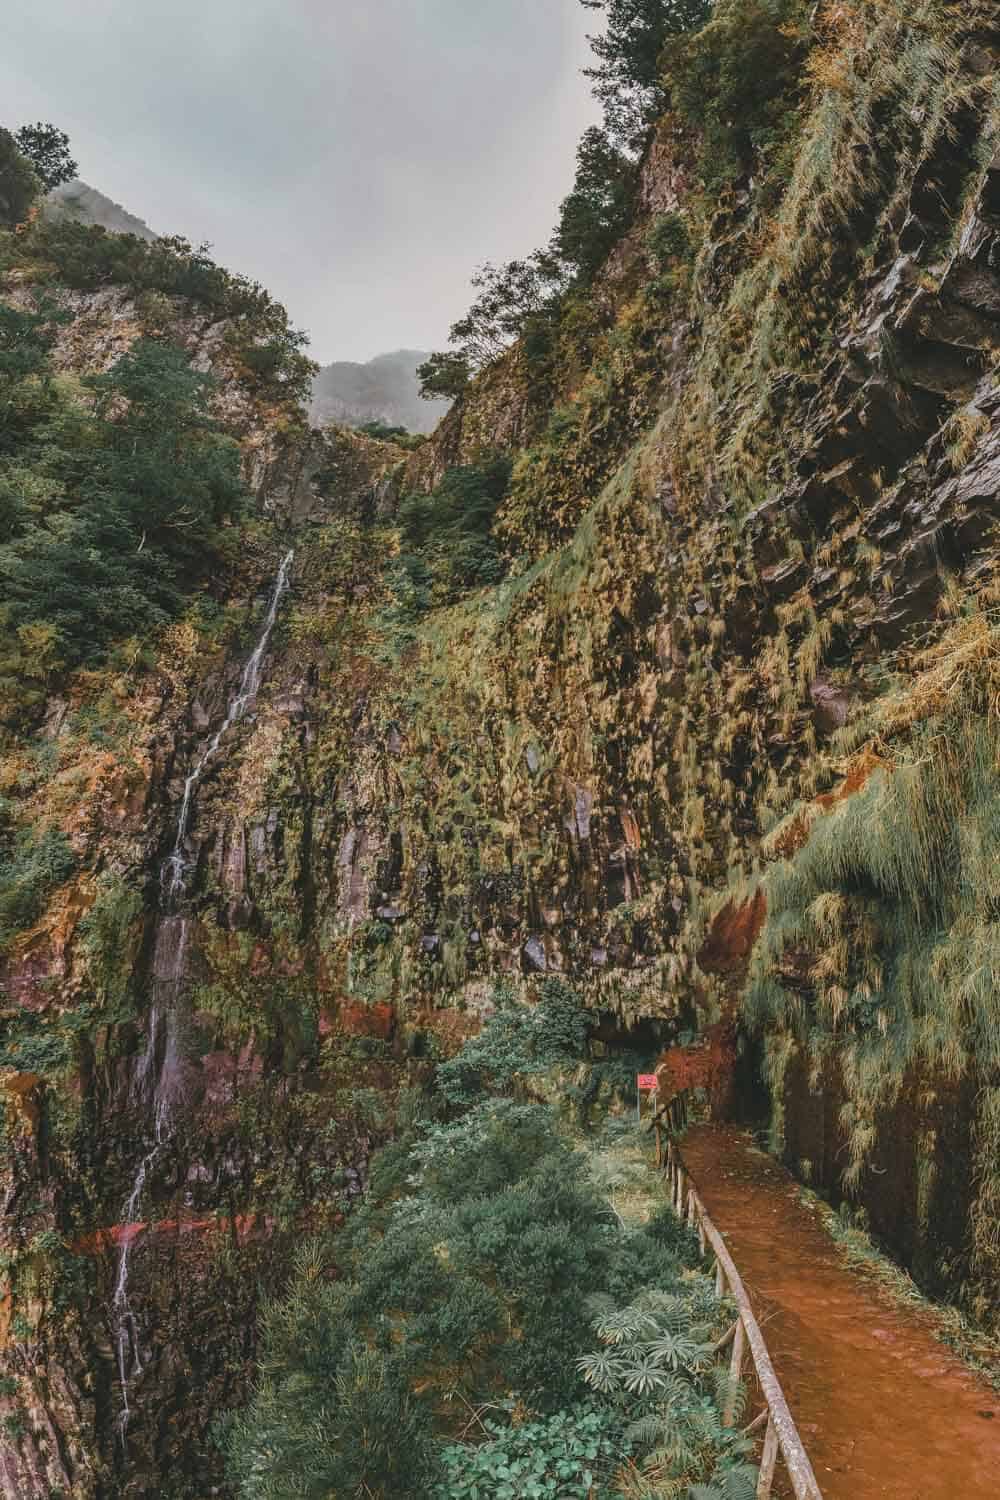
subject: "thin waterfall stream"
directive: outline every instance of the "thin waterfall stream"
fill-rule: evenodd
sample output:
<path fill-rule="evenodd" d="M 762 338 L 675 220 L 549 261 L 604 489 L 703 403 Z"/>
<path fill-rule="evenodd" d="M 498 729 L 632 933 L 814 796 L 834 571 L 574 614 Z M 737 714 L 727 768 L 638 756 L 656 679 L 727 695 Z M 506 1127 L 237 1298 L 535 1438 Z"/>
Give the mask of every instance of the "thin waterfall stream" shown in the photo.
<path fill-rule="evenodd" d="M 269 599 L 267 613 L 255 648 L 245 664 L 237 691 L 229 702 L 224 719 L 185 780 L 172 849 L 161 866 L 159 911 L 152 969 L 152 994 L 147 1023 L 146 1045 L 133 1079 L 133 1093 L 148 1101 L 148 1147 L 141 1159 L 122 1210 L 123 1238 L 119 1255 L 113 1305 L 117 1362 L 121 1389 L 119 1436 L 124 1443 L 130 1417 L 129 1387 L 143 1366 L 136 1318 L 131 1307 L 129 1285 L 130 1254 L 135 1235 L 128 1231 L 136 1222 L 150 1170 L 172 1136 L 175 1097 L 180 1087 L 181 1071 L 178 1037 L 178 1013 L 186 966 L 189 920 L 178 910 L 186 894 L 190 867 L 186 850 L 197 787 L 229 729 L 244 719 L 254 702 L 260 686 L 262 665 L 283 596 L 287 592 L 294 549 L 288 550 L 281 561 Z"/>

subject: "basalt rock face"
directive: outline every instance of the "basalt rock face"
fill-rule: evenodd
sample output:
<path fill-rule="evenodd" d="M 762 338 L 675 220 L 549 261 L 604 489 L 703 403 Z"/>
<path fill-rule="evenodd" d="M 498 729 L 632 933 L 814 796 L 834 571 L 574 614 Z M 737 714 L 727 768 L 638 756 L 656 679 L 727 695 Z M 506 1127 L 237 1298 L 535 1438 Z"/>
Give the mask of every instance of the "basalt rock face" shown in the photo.
<path fill-rule="evenodd" d="M 208 1426 L 247 1389 L 259 1292 L 279 1284 L 304 1233 L 334 1226 L 363 1189 L 369 1152 L 391 1127 L 395 1094 L 473 1032 L 498 980 L 528 1000 L 553 975 L 574 986 L 611 1029 L 642 1023 L 654 1049 L 679 1029 L 726 1020 L 710 1047 L 673 1054 L 681 1078 L 724 1053 L 717 1097 L 727 1099 L 748 966 L 769 918 L 755 884 L 761 862 L 787 860 L 893 763 L 892 746 L 872 744 L 844 767 L 832 742 L 871 705 L 882 659 L 906 674 L 905 631 L 934 628 L 939 601 L 994 576 L 1000 434 L 1000 234 L 992 32 L 954 32 L 943 60 L 887 103 L 878 147 L 905 112 L 908 148 L 879 163 L 837 87 L 818 101 L 835 115 L 831 169 L 762 202 L 744 181 L 711 201 L 698 187 L 696 141 L 665 119 L 643 162 L 637 222 L 545 355 L 518 345 L 482 375 L 417 451 L 291 420 L 255 395 L 217 322 L 176 300 L 149 309 L 122 288 L 60 294 L 72 318 L 57 333 L 62 370 L 105 368 L 151 321 L 219 375 L 218 410 L 240 441 L 257 509 L 213 594 L 217 622 L 175 625 L 144 666 L 63 681 L 4 776 L 5 793 L 68 836 L 78 868 L 0 959 L 6 1022 L 31 1023 L 31 1049 L 3 1077 L 10 1147 L 3 1178 L 11 1295 L 0 1309 L 3 1485 L 13 1497 L 200 1496 L 225 1483 Z M 400 498 L 499 454 L 514 460 L 513 482 L 496 521 L 508 552 L 502 581 L 440 599 L 414 599 L 396 520 Z M 975 1086 L 968 1076 L 945 1089 L 915 1076 L 877 1123 L 875 1166 L 862 1188 L 872 1221 L 938 1289 L 942 1256 L 912 1204 L 928 1183 L 906 1138 L 969 1161 Z M 836 1192 L 845 1078 L 802 1053 L 770 1084 L 790 1155 Z M 227 717 L 287 548 L 295 555 L 252 711 L 229 728 L 199 783 L 182 851 L 189 882 L 180 910 L 164 911 L 161 882 L 188 776 Z M 149 1014 L 181 947 L 171 1129 L 132 1218 L 122 1212 L 152 1134 L 144 1079 L 163 1076 L 166 1041 L 149 1053 Z M 123 1442 L 114 1288 L 126 1244 L 138 1354 Z M 692 250 L 665 274 L 647 244 L 661 215 L 683 216 Z M 956 1224 L 965 1222 L 975 1183 L 938 1176 Z M 4 292 L 24 306 L 36 295 L 26 276 Z"/>
<path fill-rule="evenodd" d="M 23 772 L 25 747 L 41 746 L 51 775 L 20 779 L 35 818 L 64 832 L 79 872 L 53 894 L 40 918 L 0 954 L 5 1048 L 36 1056 L 38 1071 L 6 1065 L 0 1076 L 7 1135 L 2 1180 L 6 1293 L 0 1314 L 2 1492 L 14 1498 L 208 1494 L 222 1480 L 219 1455 L 207 1437 L 214 1416 L 240 1402 L 249 1379 L 261 1291 L 281 1285 L 304 1233 L 335 1226 L 363 1190 L 370 1150 L 387 1128 L 393 1093 L 413 1065 L 389 1018 L 373 1030 L 344 1003 L 340 971 L 310 938 L 319 870 L 335 875 L 347 820 L 324 812 L 326 787 L 309 758 L 322 702 L 315 662 L 289 635 L 269 640 L 253 714 L 223 735 L 200 790 L 184 849 L 192 886 L 177 915 L 165 915 L 162 869 L 174 835 L 184 782 L 225 719 L 261 624 L 280 555 L 301 534 L 322 556 L 331 520 L 394 505 L 392 476 L 406 455 L 387 444 L 309 430 L 300 418 L 262 403 L 233 364 L 224 324 L 178 298 L 161 298 L 154 317 L 124 288 L 84 293 L 47 288 L 69 316 L 59 326 L 52 360 L 67 375 L 104 371 L 143 334 L 168 337 L 217 378 L 216 416 L 241 444 L 246 480 L 262 517 L 255 538 L 230 576 L 214 584 L 228 623 L 211 643 L 189 622 L 175 627 L 137 683 L 109 674 L 67 682 L 65 697 L 53 697 L 32 738 L 7 746 L 5 789 Z M 135 1327 L 125 1426 L 115 1290 L 126 1245 Z M 113 736 L 80 734 L 79 721 L 98 679 L 116 702 Z M 43 293 L 21 278 L 6 289 L 11 304 L 30 310 Z M 280 748 L 294 767 L 290 784 L 266 785 Z M 151 1160 L 133 1215 L 122 1213 L 144 1156 Z M 163 1132 L 149 1105 L 170 1092 L 170 1129 Z M 172 990 L 170 1025 L 151 1023 L 166 988 Z"/>

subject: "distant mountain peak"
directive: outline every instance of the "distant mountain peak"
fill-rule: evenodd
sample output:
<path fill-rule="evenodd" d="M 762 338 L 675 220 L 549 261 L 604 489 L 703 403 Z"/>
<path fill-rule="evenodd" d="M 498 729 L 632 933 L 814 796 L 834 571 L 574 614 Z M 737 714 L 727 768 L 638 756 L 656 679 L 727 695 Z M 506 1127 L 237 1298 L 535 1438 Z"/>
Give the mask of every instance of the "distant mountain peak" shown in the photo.
<path fill-rule="evenodd" d="M 418 433 L 431 433 L 450 406 L 447 400 L 427 401 L 420 397 L 416 370 L 429 356 L 425 350 L 402 349 L 377 355 L 365 363 L 338 361 L 322 367 L 314 382 L 310 412 L 312 422 L 319 426 L 335 423 L 352 427 L 376 421 Z"/>
<path fill-rule="evenodd" d="M 131 234 L 148 241 L 156 240 L 157 236 L 146 223 L 98 190 L 79 180 L 75 179 L 52 190 L 44 201 L 43 214 L 53 221 L 70 220 L 87 225 L 95 225 L 116 233 Z"/>

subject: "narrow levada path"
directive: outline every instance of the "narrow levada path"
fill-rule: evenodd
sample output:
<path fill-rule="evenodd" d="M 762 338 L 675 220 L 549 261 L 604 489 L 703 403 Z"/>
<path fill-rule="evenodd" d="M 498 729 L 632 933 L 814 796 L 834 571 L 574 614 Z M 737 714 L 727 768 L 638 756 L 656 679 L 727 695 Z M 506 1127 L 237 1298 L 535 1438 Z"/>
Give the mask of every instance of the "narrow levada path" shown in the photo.
<path fill-rule="evenodd" d="M 1000 1397 L 939 1343 L 918 1313 L 912 1313 L 846 1265 L 815 1214 L 800 1198 L 798 1184 L 774 1159 L 754 1148 L 751 1138 L 736 1127 L 697 1125 L 686 1133 L 680 1148 L 702 1200 L 725 1239 L 745 1284 L 825 1500 L 996 1500 L 1000 1493 Z"/>

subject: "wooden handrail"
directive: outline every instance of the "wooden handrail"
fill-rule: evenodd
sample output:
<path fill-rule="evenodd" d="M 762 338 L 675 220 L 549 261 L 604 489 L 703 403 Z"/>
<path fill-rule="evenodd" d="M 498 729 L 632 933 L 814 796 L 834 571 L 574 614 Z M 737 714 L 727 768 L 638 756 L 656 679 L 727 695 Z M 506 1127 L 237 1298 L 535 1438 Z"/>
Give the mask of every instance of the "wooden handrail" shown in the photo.
<path fill-rule="evenodd" d="M 716 1291 L 721 1298 L 727 1290 L 736 1305 L 737 1319 L 716 1347 L 720 1351 L 732 1342 L 730 1369 L 734 1384 L 740 1380 L 746 1347 L 748 1346 L 766 1408 L 744 1429 L 748 1435 L 757 1432 L 767 1417 L 757 1490 L 758 1500 L 770 1500 L 777 1457 L 782 1457 L 797 1500 L 823 1500 L 808 1456 L 797 1430 L 740 1275 L 719 1232 L 710 1217 L 694 1185 L 675 1139 L 670 1135 L 663 1169 L 670 1185 L 671 1199 L 675 1212 L 697 1231 L 702 1256 L 710 1250 L 715 1259 Z M 657 1156 L 659 1165 L 661 1154 L 659 1117 L 670 1109 L 673 1098 L 652 1117 L 657 1124 Z M 731 1426 L 735 1417 L 732 1399 L 723 1414 L 724 1425 Z M 680 1109 L 686 1119 L 686 1100 Z"/>

